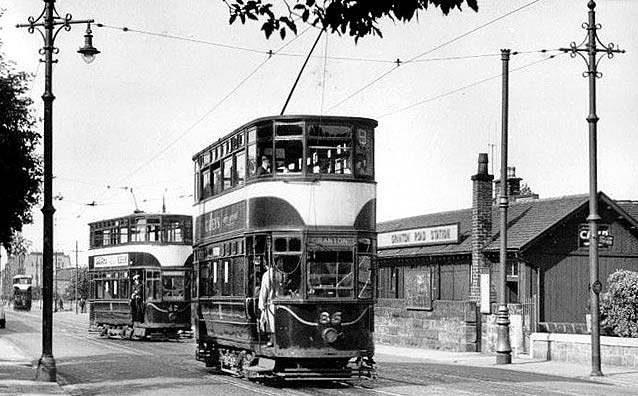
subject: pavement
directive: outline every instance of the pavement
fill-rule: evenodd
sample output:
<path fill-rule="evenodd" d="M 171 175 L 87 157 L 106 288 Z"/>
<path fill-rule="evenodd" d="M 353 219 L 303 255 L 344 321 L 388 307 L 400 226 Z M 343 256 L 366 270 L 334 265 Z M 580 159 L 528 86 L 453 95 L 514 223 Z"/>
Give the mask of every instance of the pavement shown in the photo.
<path fill-rule="evenodd" d="M 393 361 L 419 360 L 450 365 L 457 365 L 467 367 L 481 367 L 499 369 L 573 379 L 585 379 L 624 388 L 635 388 L 638 384 L 638 369 L 613 366 L 602 366 L 603 377 L 590 377 L 591 366 L 580 364 L 534 359 L 524 355 L 513 357 L 511 365 L 497 365 L 495 355 L 491 354 L 464 352 L 452 352 L 399 347 L 377 344 L 376 353 L 378 362 Z M 11 395 L 71 395 L 59 383 L 41 382 L 36 380 L 37 361 L 31 361 L 28 356 L 3 335 L 4 329 L 0 329 L 0 396 Z"/>

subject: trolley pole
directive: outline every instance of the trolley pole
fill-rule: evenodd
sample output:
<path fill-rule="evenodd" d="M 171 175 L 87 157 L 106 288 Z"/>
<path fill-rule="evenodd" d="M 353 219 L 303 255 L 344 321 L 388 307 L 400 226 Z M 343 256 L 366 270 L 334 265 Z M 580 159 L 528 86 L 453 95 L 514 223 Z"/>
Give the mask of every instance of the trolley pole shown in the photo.
<path fill-rule="evenodd" d="M 591 0 L 588 3 L 588 22 L 583 23 L 583 28 L 587 30 L 587 36 L 579 46 L 574 42 L 570 42 L 570 48 L 560 48 L 564 53 L 569 53 L 572 58 L 579 54 L 589 69 L 582 75 L 588 78 L 589 86 L 589 114 L 586 119 L 589 126 L 589 214 L 587 218 L 589 234 L 590 289 L 591 337 L 592 365 L 591 376 L 602 376 L 600 348 L 600 330 L 599 295 L 603 287 L 599 279 L 599 255 L 598 251 L 599 245 L 598 224 L 601 218 L 598 212 L 597 167 L 597 123 L 599 119 L 596 113 L 596 78 L 602 77 L 602 73 L 597 71 L 598 62 L 606 55 L 610 60 L 617 53 L 622 53 L 626 52 L 617 48 L 612 42 L 606 46 L 601 42 L 597 34 L 597 30 L 601 29 L 601 25 L 595 23 L 595 1 Z M 587 52 L 587 56 L 582 54 Z"/>
<path fill-rule="evenodd" d="M 53 317 L 52 313 L 53 297 L 53 215 L 55 211 L 52 201 L 52 181 L 53 177 L 52 166 L 52 117 L 54 96 L 52 90 L 52 65 L 58 61 L 53 59 L 53 55 L 58 53 L 59 49 L 53 46 L 57 34 L 63 29 L 69 32 L 72 24 L 88 24 L 85 36 L 85 45 L 78 50 L 87 62 L 91 62 L 99 51 L 92 46 L 92 37 L 90 26 L 94 19 L 73 21 L 71 14 L 67 14 L 64 18 L 59 15 L 54 6 L 55 0 L 44 0 L 44 8 L 37 18 L 29 17 L 27 24 L 17 24 L 17 28 L 27 27 L 29 34 L 37 30 L 44 40 L 44 46 L 38 52 L 45 57 L 41 61 L 45 63 L 45 90 L 42 96 L 44 104 L 44 127 L 43 140 L 44 162 L 44 202 L 42 210 L 44 219 L 43 232 L 43 280 L 42 289 L 43 293 L 42 328 L 42 354 L 38 362 L 36 380 L 50 382 L 56 382 L 57 369 L 52 351 L 52 327 Z"/>
<path fill-rule="evenodd" d="M 507 227 L 508 193 L 507 168 L 508 158 L 508 106 L 509 100 L 508 96 L 509 86 L 508 78 L 510 53 L 510 49 L 501 49 L 502 61 L 502 120 L 501 153 L 500 191 L 499 198 L 500 224 L 500 259 L 498 283 L 498 306 L 497 321 L 496 364 L 511 364 L 511 347 L 509 331 L 509 313 L 506 298 L 507 243 Z"/>

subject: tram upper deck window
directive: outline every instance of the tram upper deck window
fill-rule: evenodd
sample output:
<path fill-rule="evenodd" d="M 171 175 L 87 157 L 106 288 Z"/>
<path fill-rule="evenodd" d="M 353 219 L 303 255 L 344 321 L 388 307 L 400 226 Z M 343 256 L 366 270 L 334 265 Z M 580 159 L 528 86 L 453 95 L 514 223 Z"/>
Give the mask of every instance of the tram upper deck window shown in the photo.
<path fill-rule="evenodd" d="M 223 185 L 222 189 L 225 190 L 232 188 L 233 184 L 233 158 L 234 157 L 230 156 L 223 160 Z"/>
<path fill-rule="evenodd" d="M 303 124 L 299 123 L 289 124 L 291 123 L 277 123 L 275 129 L 276 138 L 275 145 L 275 157 L 274 168 L 278 174 L 298 174 L 302 172 L 303 148 Z"/>
<path fill-rule="evenodd" d="M 372 134 L 370 130 L 362 128 L 356 128 L 355 135 L 355 147 L 354 156 L 355 172 L 358 177 L 370 178 L 374 176 L 373 171 L 373 165 L 374 161 L 373 159 L 374 151 Z"/>
<path fill-rule="evenodd" d="M 201 187 L 201 194 L 200 194 L 202 199 L 206 198 L 212 195 L 212 191 L 211 176 L 210 169 L 204 169 L 201 173 L 201 179 L 200 183 Z"/>
<path fill-rule="evenodd" d="M 212 194 L 215 195 L 219 194 L 223 191 L 222 180 L 222 172 L 221 167 L 219 162 L 213 164 L 211 168 L 212 176 Z"/>
<path fill-rule="evenodd" d="M 307 264 L 308 274 L 308 297 L 313 298 L 321 298 L 354 297 L 353 263 L 353 252 L 350 250 L 311 250 L 308 254 Z"/>
<path fill-rule="evenodd" d="M 310 125 L 308 129 L 308 151 L 306 161 L 307 170 L 309 174 L 343 174 L 348 175 L 352 174 L 352 128 L 347 125 L 317 125 Z"/>
<path fill-rule="evenodd" d="M 170 243 L 190 243 L 192 238 L 192 233 L 191 229 L 192 225 L 192 221 L 190 219 L 170 218 L 165 218 L 162 225 L 163 233 L 163 242 Z"/>
<path fill-rule="evenodd" d="M 148 218 L 147 221 L 146 233 L 147 233 L 149 243 L 150 242 L 159 242 L 160 240 L 160 219 L 158 218 Z"/>
<path fill-rule="evenodd" d="M 263 177 L 271 175 L 271 172 L 257 172 L 262 165 L 262 157 L 267 156 L 272 162 L 273 146 L 273 130 L 272 123 L 267 123 L 249 129 L 247 133 L 248 137 L 247 144 L 248 142 L 247 151 L 247 166 L 248 176 L 258 176 Z"/>

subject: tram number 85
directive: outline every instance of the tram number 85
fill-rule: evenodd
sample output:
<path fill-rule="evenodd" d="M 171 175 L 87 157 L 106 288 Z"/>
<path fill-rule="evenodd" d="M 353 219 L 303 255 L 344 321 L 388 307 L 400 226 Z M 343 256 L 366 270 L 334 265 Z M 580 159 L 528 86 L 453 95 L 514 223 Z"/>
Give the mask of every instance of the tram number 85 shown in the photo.
<path fill-rule="evenodd" d="M 320 315 L 319 319 L 319 323 L 323 325 L 327 325 L 331 324 L 333 325 L 337 325 L 341 323 L 341 319 L 342 313 L 338 311 L 339 312 L 334 312 L 331 317 L 330 312 L 322 312 Z"/>

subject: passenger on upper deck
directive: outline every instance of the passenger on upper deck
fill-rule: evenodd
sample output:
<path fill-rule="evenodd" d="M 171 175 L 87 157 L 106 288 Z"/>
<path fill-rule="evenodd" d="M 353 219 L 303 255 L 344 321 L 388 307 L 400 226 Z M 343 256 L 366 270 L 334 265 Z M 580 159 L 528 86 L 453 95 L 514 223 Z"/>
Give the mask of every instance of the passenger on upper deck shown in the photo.
<path fill-rule="evenodd" d="M 270 161 L 269 157 L 264 155 L 261 159 L 262 162 L 260 167 L 257 170 L 257 175 L 260 175 L 271 174 L 271 168 Z"/>

